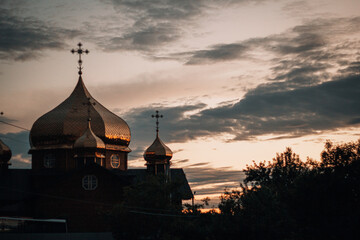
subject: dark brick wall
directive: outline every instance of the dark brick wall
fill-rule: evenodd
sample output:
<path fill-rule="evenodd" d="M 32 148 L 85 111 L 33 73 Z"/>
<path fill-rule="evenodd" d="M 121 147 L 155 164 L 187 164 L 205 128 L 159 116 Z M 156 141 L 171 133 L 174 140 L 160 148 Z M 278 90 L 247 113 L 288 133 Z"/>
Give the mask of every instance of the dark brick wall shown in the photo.
<path fill-rule="evenodd" d="M 122 196 L 122 190 L 124 186 L 129 185 L 127 180 L 115 175 L 107 170 L 97 166 L 87 166 L 86 168 L 69 172 L 61 176 L 54 178 L 50 176 L 40 176 L 34 184 L 37 186 L 35 191 L 40 193 L 33 202 L 29 202 L 27 208 L 31 209 L 30 213 L 34 216 L 44 218 L 54 218 L 67 219 L 69 232 L 86 232 L 107 231 L 111 230 L 111 224 L 109 221 L 108 216 L 114 205 L 121 202 Z M 87 175 L 93 175 L 97 177 L 98 181 L 98 187 L 94 190 L 84 190 L 82 183 L 82 178 Z"/>
<path fill-rule="evenodd" d="M 45 169 L 44 162 L 44 158 L 46 154 L 53 154 L 55 157 L 55 169 L 69 170 L 76 168 L 76 162 L 74 158 L 74 151 L 71 149 L 56 149 L 52 150 L 43 150 L 31 151 L 32 157 L 32 169 L 38 170 L 39 169 Z M 127 152 L 123 152 L 118 150 L 105 150 L 105 168 L 109 169 L 113 169 L 110 162 L 111 160 L 111 155 L 115 154 L 119 155 L 120 161 L 120 166 L 118 169 L 126 171 L 128 167 L 127 160 Z"/>

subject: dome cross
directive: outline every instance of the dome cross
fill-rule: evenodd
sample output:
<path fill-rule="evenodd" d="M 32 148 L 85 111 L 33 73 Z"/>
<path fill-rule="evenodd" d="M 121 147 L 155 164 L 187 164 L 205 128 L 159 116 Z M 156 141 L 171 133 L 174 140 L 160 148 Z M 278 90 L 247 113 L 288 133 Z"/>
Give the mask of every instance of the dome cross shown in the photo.
<path fill-rule="evenodd" d="M 78 69 L 79 69 L 78 73 L 81 77 L 82 74 L 82 70 L 83 68 L 82 66 L 82 62 L 81 55 L 85 53 L 86 54 L 90 53 L 88 52 L 90 51 L 86 49 L 82 49 L 82 43 L 80 42 L 76 45 L 78 45 L 78 49 L 72 49 L 71 52 L 72 54 L 77 53 L 79 56 L 78 65 L 79 63 Z"/>
<path fill-rule="evenodd" d="M 163 118 L 163 115 L 159 115 L 159 111 L 157 110 L 156 109 L 156 114 L 151 116 L 153 117 L 151 118 L 156 118 L 156 132 L 158 136 L 159 128 L 159 123 L 158 119 L 161 118 Z"/>

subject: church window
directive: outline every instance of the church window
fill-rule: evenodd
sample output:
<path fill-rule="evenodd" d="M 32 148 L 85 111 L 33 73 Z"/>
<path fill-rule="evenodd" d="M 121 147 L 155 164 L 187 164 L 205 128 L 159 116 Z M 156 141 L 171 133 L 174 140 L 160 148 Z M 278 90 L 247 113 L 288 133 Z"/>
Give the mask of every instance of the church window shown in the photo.
<path fill-rule="evenodd" d="M 55 166 L 55 155 L 53 154 L 45 154 L 44 159 L 44 167 L 47 168 L 54 168 Z"/>
<path fill-rule="evenodd" d="M 111 158 L 110 160 L 111 166 L 114 168 L 119 168 L 120 164 L 120 159 L 119 155 L 115 154 L 113 154 L 112 156 L 111 154 Z"/>
<path fill-rule="evenodd" d="M 98 184 L 98 180 L 96 176 L 94 175 L 85 175 L 82 180 L 82 185 L 85 190 L 95 190 L 97 188 Z"/>

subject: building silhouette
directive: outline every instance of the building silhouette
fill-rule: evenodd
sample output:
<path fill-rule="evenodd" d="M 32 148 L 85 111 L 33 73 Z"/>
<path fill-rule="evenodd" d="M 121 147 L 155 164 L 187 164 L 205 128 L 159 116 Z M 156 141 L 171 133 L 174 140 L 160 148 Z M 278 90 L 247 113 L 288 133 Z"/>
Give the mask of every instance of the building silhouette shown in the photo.
<path fill-rule="evenodd" d="M 69 97 L 56 107 L 36 120 L 33 125 L 30 132 L 30 153 L 32 157 L 32 169 L 9 169 L 11 150 L 0 139 L 0 216 L 29 218 L 36 219 L 65 219 L 69 232 L 82 232 L 109 231 L 110 227 L 105 216 L 117 204 L 123 199 L 123 188 L 145 180 L 147 176 L 156 175 L 163 175 L 167 181 L 175 181 L 180 183 L 175 195 L 174 203 L 181 204 L 181 200 L 191 199 L 193 195 L 183 170 L 170 168 L 171 150 L 159 139 L 158 122 L 160 115 L 156 111 L 157 125 L 156 137 L 153 143 L 144 153 L 147 168 L 141 169 L 128 169 L 128 153 L 132 151 L 129 147 L 131 139 L 131 133 L 128 124 L 122 119 L 107 109 L 103 105 L 93 98 L 85 86 L 82 76 L 82 64 L 81 55 L 89 52 L 82 49 L 79 43 L 79 48 L 71 51 L 79 54 L 79 76 L 77 84 Z"/>

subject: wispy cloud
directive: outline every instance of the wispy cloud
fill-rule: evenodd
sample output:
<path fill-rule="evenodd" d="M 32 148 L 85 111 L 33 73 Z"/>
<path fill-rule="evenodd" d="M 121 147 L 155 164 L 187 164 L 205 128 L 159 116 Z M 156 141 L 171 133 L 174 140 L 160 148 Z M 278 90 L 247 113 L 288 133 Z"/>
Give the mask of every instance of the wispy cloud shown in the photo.
<path fill-rule="evenodd" d="M 237 44 L 219 45 L 214 46 L 209 50 L 194 51 L 188 63 L 204 63 L 244 58 L 243 52 L 259 48 L 271 52 L 274 57 L 269 61 L 272 65 L 271 73 L 266 82 L 248 91 L 240 101 L 211 108 L 200 104 L 170 107 L 165 107 L 161 109 L 171 120 L 166 126 L 165 134 L 166 138 L 173 142 L 184 142 L 201 137 L 210 137 L 228 133 L 234 137 L 228 141 L 256 139 L 263 135 L 271 135 L 285 137 L 298 137 L 351 126 L 359 122 L 359 76 L 360 58 L 357 53 L 360 46 L 358 25 L 360 21 L 360 17 L 355 18 L 317 19 L 295 27 L 283 33 L 263 38 L 250 39 Z M 149 109 L 134 109 L 130 115 L 135 114 L 131 124 L 136 128 L 144 125 L 137 120 L 144 114 L 148 114 Z M 197 114 L 185 114 L 189 109 L 197 110 Z"/>
<path fill-rule="evenodd" d="M 327 81 L 317 85 L 273 91 L 274 85 L 279 86 L 277 82 L 264 84 L 247 93 L 244 98 L 234 104 L 223 105 L 218 107 L 204 109 L 204 104 L 158 108 L 168 119 L 162 127 L 161 135 L 169 142 L 184 142 L 202 137 L 212 137 L 224 134 L 229 134 L 233 136 L 229 141 L 246 140 L 251 140 L 263 135 L 284 135 L 289 138 L 302 136 L 351 126 L 358 122 L 360 109 L 358 102 L 360 101 L 360 75 L 353 73 L 336 77 L 331 81 Z M 148 123 L 144 122 L 145 116 L 149 116 L 154 109 L 134 109 L 130 115 L 130 125 L 137 131 L 144 131 L 142 137 L 152 139 L 154 136 L 145 134 L 151 127 Z M 184 113 L 196 109 L 200 112 L 189 116 Z"/>
<path fill-rule="evenodd" d="M 196 26 L 198 20 L 212 10 L 229 7 L 242 4 L 256 3 L 265 2 L 261 0 L 250 1 L 246 0 L 183 0 L 182 1 L 174 0 L 141 1 L 135 0 L 113 0 L 111 1 L 103 1 L 111 4 L 118 13 L 127 17 L 127 27 L 120 32 L 117 30 L 98 41 L 98 45 L 107 50 L 124 50 L 139 51 L 148 54 L 165 47 L 183 38 L 186 35 L 188 26 Z"/>
<path fill-rule="evenodd" d="M 348 55 L 345 50 L 359 49 L 359 36 L 357 35 L 360 31 L 358 27 L 360 21 L 360 17 L 353 18 L 339 18 L 317 19 L 310 20 L 301 25 L 296 26 L 280 34 L 276 34 L 260 38 L 253 38 L 238 42 L 223 44 L 217 44 L 204 49 L 192 51 L 169 54 L 169 58 L 178 59 L 185 62 L 190 65 L 197 64 L 205 64 L 221 62 L 233 60 L 245 60 L 256 57 L 252 55 L 253 51 L 257 51 L 262 50 L 265 55 L 274 54 L 273 62 L 280 62 L 282 58 L 297 56 L 302 59 L 323 60 L 330 60 L 334 61 L 346 57 L 342 54 Z"/>
<path fill-rule="evenodd" d="M 42 55 L 42 51 L 47 49 L 56 50 L 63 49 L 66 45 L 65 40 L 73 38 L 80 35 L 80 31 L 76 30 L 67 29 L 55 26 L 51 24 L 47 24 L 33 17 L 26 17 L 26 18 L 13 15 L 10 10 L 0 9 L 0 59 L 7 60 L 23 61 L 40 57 Z"/>
<path fill-rule="evenodd" d="M 230 168 L 225 167 L 221 168 L 203 167 L 185 167 L 185 172 L 189 182 L 193 190 L 195 190 L 197 195 L 222 194 L 225 188 L 234 188 L 238 187 L 243 180 L 245 176 L 244 172 L 239 170 L 235 170 Z"/>

